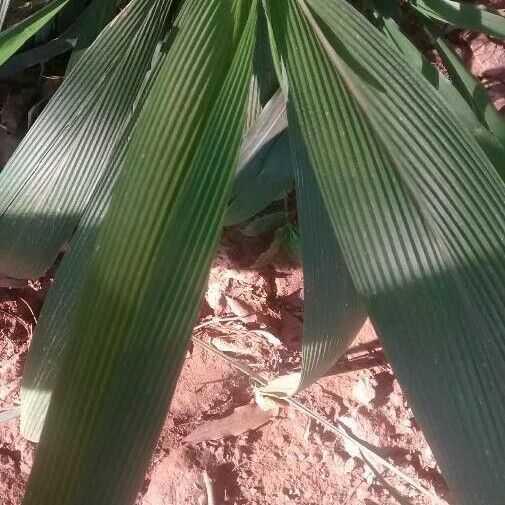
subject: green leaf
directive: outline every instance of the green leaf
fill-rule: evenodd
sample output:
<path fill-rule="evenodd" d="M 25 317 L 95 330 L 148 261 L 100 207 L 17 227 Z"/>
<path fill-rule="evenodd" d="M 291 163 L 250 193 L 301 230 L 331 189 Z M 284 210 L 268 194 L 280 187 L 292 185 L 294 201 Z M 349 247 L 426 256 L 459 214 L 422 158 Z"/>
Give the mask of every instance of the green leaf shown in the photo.
<path fill-rule="evenodd" d="M 263 10 L 260 10 L 258 21 L 255 52 L 253 67 L 253 75 L 251 85 L 250 95 L 247 109 L 248 113 L 247 129 L 248 129 L 259 115 L 264 107 L 273 96 L 278 88 L 278 84 L 273 66 L 273 63 L 269 45 L 266 20 Z"/>
<path fill-rule="evenodd" d="M 61 248 L 71 237 L 103 172 L 106 168 L 118 141 L 123 135 L 140 88 L 151 63 L 153 55 L 169 13 L 170 0 L 135 0 L 124 9 L 113 24 L 107 27 L 90 50 L 85 53 L 43 112 L 0 174 L 0 236 L 4 237 L 0 243 L 0 269 L 3 274 L 19 278 L 39 276 L 49 268 Z"/>
<path fill-rule="evenodd" d="M 79 30 L 79 23 L 75 22 L 66 30 L 62 34 L 46 43 L 32 48 L 14 55 L 6 62 L 0 66 L 0 79 L 5 79 L 28 68 L 45 62 L 59 55 L 72 50 L 76 46 Z"/>
<path fill-rule="evenodd" d="M 239 164 L 238 173 L 259 153 L 262 148 L 275 138 L 287 128 L 287 124 L 286 107 L 284 98 L 279 89 L 266 105 L 259 116 L 251 126 L 247 132 L 243 141 L 239 158 Z"/>
<path fill-rule="evenodd" d="M 490 101 L 488 92 L 483 84 L 470 73 L 454 50 L 450 45 L 441 35 L 437 35 L 434 28 L 426 27 L 427 32 L 431 37 L 436 48 L 444 63 L 455 86 L 475 112 L 480 121 L 485 124 L 500 142 L 505 146 L 505 121 L 495 108 Z"/>
<path fill-rule="evenodd" d="M 419 12 L 424 15 L 437 20 L 452 24 L 458 27 L 478 32 L 486 33 L 501 38 L 505 38 L 505 18 L 497 11 L 489 9 L 481 9 L 469 2 L 460 2 L 452 0 L 409 0 L 410 5 Z"/>
<path fill-rule="evenodd" d="M 354 286 L 339 245 L 306 151 L 295 113 L 289 106 L 289 132 L 295 167 L 298 216 L 302 241 L 304 280 L 304 325 L 302 345 L 302 372 L 296 392 L 320 379 L 343 354 L 354 339 L 364 323 L 366 318 L 362 301 Z"/>
<path fill-rule="evenodd" d="M 381 2 L 374 2 L 379 13 L 384 16 L 382 29 L 385 34 L 402 54 L 405 60 L 429 81 L 436 88 L 451 110 L 475 138 L 501 175 L 505 178 L 505 122 L 491 104 L 486 90 L 466 69 L 459 59 L 441 38 L 437 39 L 431 34 L 437 47 L 452 78 L 452 82 L 444 75 L 439 72 L 402 32 L 394 20 L 388 16 L 388 5 Z"/>
<path fill-rule="evenodd" d="M 283 226 L 288 220 L 288 215 L 284 212 L 275 212 L 256 218 L 245 227 L 242 231 L 243 234 L 250 237 L 255 237 L 265 233 L 270 233 Z"/>
<path fill-rule="evenodd" d="M 366 319 L 363 303 L 352 281 L 334 231 L 305 149 L 294 111 L 290 110 L 289 127 L 293 157 L 296 161 L 295 166 L 298 213 L 302 242 L 304 281 L 304 324 L 302 344 L 302 372 L 278 377 L 259 390 L 264 394 L 281 398 L 293 395 L 317 381 L 335 364 L 355 338 Z M 322 58 L 320 53 L 312 56 Z"/>
<path fill-rule="evenodd" d="M 293 179 L 292 162 L 286 130 L 287 122 L 285 103 L 282 93 L 278 91 L 267 104 L 260 115 L 249 129 L 243 141 L 239 158 L 237 174 L 230 202 L 225 217 L 225 225 L 229 226 L 244 222 L 266 208 L 275 200 L 282 197 L 289 192 Z"/>
<path fill-rule="evenodd" d="M 99 25 L 106 22 L 105 15 L 103 8 L 108 5 L 116 5 L 117 1 L 112 3 L 108 2 L 92 3 L 76 20 L 57 37 L 44 44 L 32 48 L 11 57 L 7 62 L 0 66 L 0 79 L 4 79 L 14 74 L 22 71 L 30 67 L 47 61 L 59 55 L 72 50 L 77 46 L 78 41 L 83 33 L 86 41 L 93 42 L 99 34 Z M 87 23 L 88 18 L 93 18 L 93 23 Z M 97 14 L 99 15 L 99 20 L 94 20 Z M 75 62 L 70 66 L 75 66 Z"/>
<path fill-rule="evenodd" d="M 291 0 L 282 4 L 269 2 L 281 56 L 287 70 L 288 103 L 293 105 L 314 174 L 355 286 L 363 298 L 389 358 L 458 503 L 501 505 L 505 491 L 502 477 L 504 470 L 505 427 L 501 421 L 505 414 L 505 391 L 499 378 L 505 373 L 503 343 L 505 284 L 505 184 L 473 138 L 468 133 L 428 83 L 409 66 L 383 35 L 348 3 L 342 0 Z M 329 59 L 316 57 L 323 52 Z"/>
<path fill-rule="evenodd" d="M 7 60 L 44 26 L 53 19 L 56 14 L 68 3 L 68 0 L 55 0 L 27 18 L 15 25 L 0 33 L 0 65 L 4 64 Z"/>
<path fill-rule="evenodd" d="M 221 230 L 221 224 L 233 178 L 245 118 L 244 110 L 251 76 L 257 5 L 251 1 L 251 11 L 237 50 L 232 43 L 230 3 L 217 0 L 188 0 L 182 7 L 171 48 L 139 118 L 109 210 L 102 226 L 78 306 L 26 495 L 24 505 L 103 503 L 132 504 L 140 487 L 160 430 L 163 424 L 201 299 L 202 293 Z"/>
<path fill-rule="evenodd" d="M 110 203 L 112 190 L 123 165 L 131 129 L 129 125 L 115 150 L 103 175 L 77 228 L 70 244 L 69 250 L 65 255 L 46 298 L 35 328 L 24 370 L 21 388 L 21 417 L 20 430 L 23 436 L 34 443 L 39 441 L 54 388 L 64 348 L 71 332 L 72 315 L 79 297 L 83 282 L 89 268 L 100 227 Z M 148 75 L 136 101 L 134 110 L 129 120 L 130 126 L 134 125 L 160 68 L 165 55 L 161 55 L 160 61 L 153 64 L 153 69 Z"/>
<path fill-rule="evenodd" d="M 225 218 L 225 225 L 229 226 L 243 222 L 263 210 L 275 200 L 282 197 L 288 193 L 293 181 L 292 162 L 290 154 L 288 134 L 284 132 L 264 146 L 255 157 L 238 172 Z"/>

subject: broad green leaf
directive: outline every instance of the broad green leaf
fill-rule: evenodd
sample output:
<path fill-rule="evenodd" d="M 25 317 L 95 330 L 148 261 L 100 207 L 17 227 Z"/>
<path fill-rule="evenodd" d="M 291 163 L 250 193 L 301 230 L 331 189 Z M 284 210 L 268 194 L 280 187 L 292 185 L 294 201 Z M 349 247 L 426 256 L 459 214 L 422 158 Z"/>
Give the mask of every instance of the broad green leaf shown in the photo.
<path fill-rule="evenodd" d="M 27 439 L 33 442 L 39 442 L 60 366 L 65 346 L 68 340 L 71 329 L 72 318 L 93 253 L 98 233 L 109 203 L 115 180 L 120 171 L 124 157 L 124 147 L 117 154 L 109 173 L 105 175 L 95 191 L 87 211 L 83 217 L 70 244 L 70 248 L 59 267 L 53 284 L 47 296 L 36 326 L 24 370 L 21 391 L 21 415 L 20 432 Z"/>
<path fill-rule="evenodd" d="M 383 35 L 349 4 L 342 0 L 291 0 L 282 4 L 270 2 L 282 60 L 287 70 L 288 103 L 293 106 L 315 176 L 355 286 L 363 298 L 386 351 L 458 503 L 497 505 L 503 502 L 505 428 L 501 420 L 505 414 L 505 391 L 499 379 L 505 371 L 503 343 L 505 284 L 505 185 L 478 145 L 429 84 L 411 68 Z M 320 53 L 327 54 L 328 60 L 316 57 Z"/>
<path fill-rule="evenodd" d="M 302 371 L 297 391 L 309 386 L 323 376 L 344 353 L 356 336 L 366 319 L 363 303 L 355 288 L 344 259 L 306 151 L 294 111 L 289 107 L 289 127 L 290 141 L 295 166 L 298 218 L 302 240 L 302 248 L 304 279 L 304 323 L 302 345 Z"/>
<path fill-rule="evenodd" d="M 53 18 L 68 2 L 68 0 L 55 0 L 27 18 L 15 25 L 0 33 L 0 65 L 4 64 L 8 59 Z"/>
<path fill-rule="evenodd" d="M 355 288 L 344 259 L 306 151 L 303 144 L 303 139 L 294 111 L 289 107 L 289 125 L 290 141 L 295 168 L 298 215 L 301 235 L 304 277 L 304 322 L 302 344 L 302 372 L 278 377 L 259 391 L 265 394 L 278 397 L 291 396 L 320 379 L 340 358 L 354 339 L 364 323 L 366 319 L 363 303 Z M 314 52 L 312 56 L 324 66 L 324 55 Z"/>
<path fill-rule="evenodd" d="M 501 38 L 505 38 L 505 18 L 497 11 L 489 9 L 483 9 L 476 6 L 469 2 L 462 2 L 451 0 L 409 0 L 410 5 L 423 15 L 463 28 L 478 32 L 486 33 Z"/>
<path fill-rule="evenodd" d="M 230 3 L 217 0 L 190 0 L 184 3 L 170 50 L 137 123 L 109 209 L 101 229 L 80 299 L 26 495 L 24 505 L 107 503 L 133 504 L 165 417 L 198 310 L 209 267 L 217 246 L 245 120 L 244 110 L 251 76 L 257 5 L 252 1 L 250 14 L 236 51 L 232 40 Z"/>
<path fill-rule="evenodd" d="M 141 85 L 149 66 L 169 13 L 170 0 L 135 0 L 124 9 L 115 21 L 105 29 L 96 42 L 82 57 L 43 112 L 0 174 L 0 270 L 3 274 L 19 278 L 31 277 L 43 274 L 53 262 L 62 246 L 69 240 L 82 215 L 97 184 L 125 130 Z"/>
<path fill-rule="evenodd" d="M 46 298 L 35 329 L 24 369 L 21 390 L 21 417 L 20 430 L 23 436 L 34 443 L 39 441 L 55 384 L 64 348 L 71 330 L 72 314 L 79 297 L 83 281 L 88 271 L 100 227 L 109 205 L 113 188 L 122 167 L 130 133 L 129 126 L 109 162 L 111 166 L 107 167 L 74 234 L 68 251 L 65 255 Z M 161 66 L 161 61 L 156 61 L 148 75 L 136 101 L 134 110 L 129 120 L 130 126 L 134 125 L 154 81 Z"/>

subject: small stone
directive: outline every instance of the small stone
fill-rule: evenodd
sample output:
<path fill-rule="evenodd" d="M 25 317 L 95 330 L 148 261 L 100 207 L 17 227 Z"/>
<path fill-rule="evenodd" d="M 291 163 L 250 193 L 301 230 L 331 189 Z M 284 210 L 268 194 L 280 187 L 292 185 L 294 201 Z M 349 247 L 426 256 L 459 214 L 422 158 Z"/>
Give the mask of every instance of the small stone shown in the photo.
<path fill-rule="evenodd" d="M 367 498 L 369 497 L 368 486 L 365 484 L 357 488 L 355 495 L 358 500 L 360 500 L 360 502 L 364 502 L 365 498 Z"/>
<path fill-rule="evenodd" d="M 375 392 L 374 388 L 366 378 L 362 376 L 358 381 L 353 388 L 353 396 L 357 402 L 367 406 L 372 402 L 375 397 Z"/>

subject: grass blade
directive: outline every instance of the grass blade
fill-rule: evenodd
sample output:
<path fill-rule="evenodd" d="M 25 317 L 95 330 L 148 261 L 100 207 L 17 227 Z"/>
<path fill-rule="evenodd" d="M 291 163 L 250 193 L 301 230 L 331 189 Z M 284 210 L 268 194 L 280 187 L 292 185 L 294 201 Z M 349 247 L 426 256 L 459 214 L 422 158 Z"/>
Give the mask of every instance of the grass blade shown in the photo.
<path fill-rule="evenodd" d="M 479 8 L 471 3 L 451 0 L 410 0 L 410 5 L 419 12 L 424 15 L 437 20 L 452 24 L 460 28 L 463 28 L 477 32 L 487 33 L 496 37 L 505 38 L 505 18 L 497 11 Z"/>
<path fill-rule="evenodd" d="M 19 49 L 45 25 L 55 17 L 68 2 L 68 0 L 55 0 L 27 18 L 15 25 L 0 33 L 0 65 L 2 65 Z M 8 8 L 8 1 L 6 3 Z"/>

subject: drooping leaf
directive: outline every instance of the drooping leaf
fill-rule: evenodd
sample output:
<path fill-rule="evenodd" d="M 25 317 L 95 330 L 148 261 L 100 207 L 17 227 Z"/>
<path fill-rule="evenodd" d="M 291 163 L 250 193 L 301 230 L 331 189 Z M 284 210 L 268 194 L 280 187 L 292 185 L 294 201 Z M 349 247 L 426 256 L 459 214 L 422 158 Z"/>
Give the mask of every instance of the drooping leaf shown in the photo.
<path fill-rule="evenodd" d="M 498 11 L 480 8 L 470 2 L 449 0 L 409 0 L 410 4 L 423 15 L 473 31 L 487 33 L 496 37 L 505 38 L 505 19 Z"/>
<path fill-rule="evenodd" d="M 331 222 L 303 144 L 303 140 L 295 114 L 289 106 L 289 128 L 291 148 L 295 162 L 296 186 L 299 225 L 302 239 L 302 247 L 304 278 L 304 323 L 302 345 L 302 355 L 303 363 L 301 377 L 296 391 L 301 390 L 321 378 L 344 353 L 356 336 L 366 319 L 363 303 L 353 283 L 337 240 Z"/>
<path fill-rule="evenodd" d="M 168 15 L 170 0 L 135 0 L 124 9 L 115 21 L 102 34 L 90 50 L 86 52 L 42 113 L 0 175 L 0 271 L 8 276 L 21 278 L 39 276 L 49 268 L 64 243 L 69 240 L 127 124 L 140 88 L 150 64 Z"/>
<path fill-rule="evenodd" d="M 73 236 L 69 249 L 60 265 L 37 322 L 24 369 L 21 390 L 21 417 L 20 430 L 23 436 L 34 443 L 39 441 L 54 388 L 64 349 L 71 331 L 72 315 L 78 300 L 84 279 L 88 271 L 100 227 L 110 203 L 112 191 L 123 164 L 131 128 L 128 127 L 109 162 L 111 166 L 107 167 Z M 153 62 L 153 68 L 149 73 L 135 103 L 134 110 L 128 122 L 133 127 L 161 66 L 161 61 Z"/>
<path fill-rule="evenodd" d="M 320 379 L 343 354 L 356 336 L 366 319 L 363 303 L 352 281 L 343 256 L 306 152 L 295 114 L 289 106 L 290 112 L 289 118 L 291 145 L 295 167 L 298 216 L 302 240 L 302 248 L 304 279 L 304 319 L 302 345 L 302 367 L 301 372 L 278 377 L 260 389 L 261 393 L 271 396 L 280 397 L 292 396 Z M 312 53 L 313 58 L 323 58 L 322 53 Z"/>
<path fill-rule="evenodd" d="M 68 0 L 55 0 L 17 24 L 0 33 L 0 65 L 4 64 L 7 60 L 44 26 L 53 19 L 56 14 L 68 3 Z M 9 3 L 4 1 L 4 6 Z"/>
<path fill-rule="evenodd" d="M 251 1 L 250 15 L 237 48 L 232 43 L 230 3 L 217 0 L 190 0 L 184 3 L 176 28 L 177 33 L 137 124 L 111 204 L 101 229 L 90 268 L 84 286 L 25 499 L 24 505 L 103 503 L 132 504 L 141 484 L 166 413 L 198 309 L 209 267 L 216 249 L 245 119 L 244 109 L 251 75 L 257 4 Z"/>
<path fill-rule="evenodd" d="M 501 421 L 505 413 L 505 391 L 499 379 L 505 371 L 503 342 L 505 279 L 505 185 L 474 139 L 470 136 L 425 79 L 418 75 L 374 26 L 344 0 L 290 0 L 282 4 L 269 1 L 282 59 L 287 71 L 288 103 L 293 105 L 307 152 L 353 281 L 364 300 L 390 360 L 458 503 L 499 505 L 503 498 L 505 430 Z M 320 58 L 316 54 L 325 53 L 333 65 Z"/>

